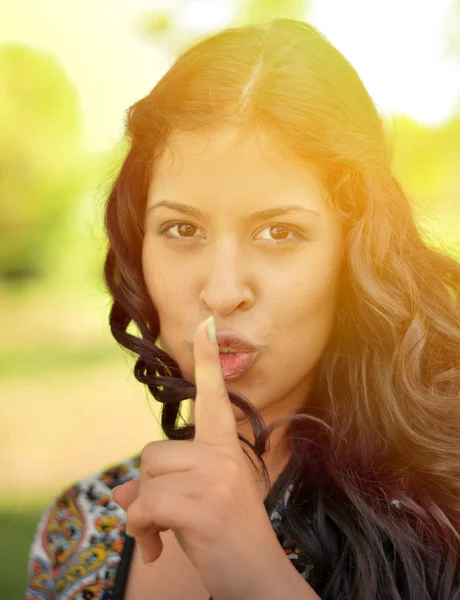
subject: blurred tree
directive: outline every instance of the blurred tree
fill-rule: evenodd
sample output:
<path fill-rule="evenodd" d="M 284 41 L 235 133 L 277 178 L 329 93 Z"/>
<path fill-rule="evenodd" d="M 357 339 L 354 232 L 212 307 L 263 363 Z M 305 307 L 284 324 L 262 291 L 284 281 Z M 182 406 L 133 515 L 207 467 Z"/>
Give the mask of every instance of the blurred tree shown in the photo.
<path fill-rule="evenodd" d="M 446 46 L 448 54 L 455 57 L 460 58 L 460 0 L 451 0 L 451 5 L 446 17 Z"/>
<path fill-rule="evenodd" d="M 260 23 L 275 18 L 288 18 L 305 20 L 307 12 L 310 7 L 310 0 L 240 0 L 236 19 L 238 24 L 243 24 Z"/>
<path fill-rule="evenodd" d="M 440 246 L 460 259 L 460 115 L 454 116 L 442 125 L 429 127 L 403 115 L 393 116 L 388 123 L 393 150 L 393 168 L 412 204 L 420 224 L 430 242 Z"/>
<path fill-rule="evenodd" d="M 40 53 L 26 46 L 14 44 L 0 47 L 0 278 L 5 282 L 11 283 L 21 279 L 44 275 L 50 262 L 54 234 L 58 228 L 64 226 L 70 209 L 79 196 L 83 181 L 81 169 L 83 155 L 81 138 L 82 124 L 78 103 L 78 94 L 63 70 L 54 58 Z"/>
<path fill-rule="evenodd" d="M 460 206 L 459 192 L 460 188 L 460 116 L 455 116 L 443 124 L 430 127 L 420 123 L 407 116 L 394 116 L 388 124 L 393 148 L 393 165 L 398 176 L 404 183 L 407 191 L 416 200 L 433 209 L 441 212 L 446 208 L 452 208 Z"/>
<path fill-rule="evenodd" d="M 140 21 L 139 28 L 143 36 L 159 44 L 166 46 L 171 53 L 176 56 L 193 42 L 197 35 L 196 31 L 178 25 L 178 16 L 184 8 L 189 8 L 194 3 L 189 0 L 182 0 L 172 5 L 169 9 L 149 12 L 143 15 Z M 234 0 L 235 8 L 233 21 L 227 24 L 229 26 L 253 24 L 267 21 L 273 18 L 283 17 L 304 20 L 312 0 Z M 215 2 L 219 0 L 204 0 L 196 3 L 196 11 L 204 10 L 206 2 Z M 212 30 L 205 33 L 211 34 Z"/>

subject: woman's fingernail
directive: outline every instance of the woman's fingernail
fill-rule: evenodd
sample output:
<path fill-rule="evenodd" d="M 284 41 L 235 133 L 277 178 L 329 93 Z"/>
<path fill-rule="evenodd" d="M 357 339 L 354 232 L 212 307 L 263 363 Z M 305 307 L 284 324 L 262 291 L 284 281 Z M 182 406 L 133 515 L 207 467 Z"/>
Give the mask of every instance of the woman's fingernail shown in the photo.
<path fill-rule="evenodd" d="M 114 500 L 113 496 L 117 489 L 118 489 L 122 486 L 120 485 L 119 485 L 112 488 L 111 493 L 112 500 L 117 503 L 115 499 Z"/>
<path fill-rule="evenodd" d="M 207 319 L 208 327 L 208 337 L 209 341 L 213 344 L 217 344 L 216 335 L 216 331 L 215 324 L 213 316 L 212 316 Z"/>

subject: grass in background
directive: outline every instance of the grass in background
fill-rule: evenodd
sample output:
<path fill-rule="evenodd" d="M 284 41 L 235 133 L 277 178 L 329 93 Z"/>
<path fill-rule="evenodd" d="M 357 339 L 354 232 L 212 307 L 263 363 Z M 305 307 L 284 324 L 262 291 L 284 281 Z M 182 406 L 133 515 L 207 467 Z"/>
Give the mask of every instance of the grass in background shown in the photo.
<path fill-rule="evenodd" d="M 27 509 L 0 508 L 0 526 L 2 533 L 2 539 L 7 542 L 0 545 L 0 586 L 2 599 L 9 600 L 23 600 L 25 595 L 27 563 L 29 548 L 35 532 L 39 518 L 46 506 L 46 501 L 36 503 L 35 507 L 31 506 Z"/>

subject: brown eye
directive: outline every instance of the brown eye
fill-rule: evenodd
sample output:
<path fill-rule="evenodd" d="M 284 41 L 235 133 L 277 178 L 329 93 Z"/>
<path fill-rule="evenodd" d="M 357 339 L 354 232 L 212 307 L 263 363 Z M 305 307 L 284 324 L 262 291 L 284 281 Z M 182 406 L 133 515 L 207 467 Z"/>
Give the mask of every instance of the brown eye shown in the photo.
<path fill-rule="evenodd" d="M 259 239 L 263 241 L 265 245 L 281 249 L 300 244 L 307 240 L 307 236 L 301 231 L 300 231 L 295 227 L 283 224 L 273 224 L 265 227 L 258 234 Z"/>
<path fill-rule="evenodd" d="M 184 223 L 177 225 L 177 230 L 181 237 L 192 237 L 194 232 L 195 229 L 196 231 L 196 227 L 187 223 Z"/>
<path fill-rule="evenodd" d="M 172 223 L 168 223 L 166 227 L 160 228 L 159 233 L 164 236 L 171 239 L 178 241 L 184 241 L 194 238 L 197 227 L 187 222 L 176 222 Z"/>
<path fill-rule="evenodd" d="M 274 235 L 275 239 L 285 239 L 288 234 L 289 236 L 289 232 L 286 227 L 278 226 L 273 226 L 270 229 L 272 236 L 274 231 L 275 233 Z M 278 237 L 280 232 L 281 230 L 281 237 Z M 283 233 L 286 234 L 286 235 L 283 235 Z"/>

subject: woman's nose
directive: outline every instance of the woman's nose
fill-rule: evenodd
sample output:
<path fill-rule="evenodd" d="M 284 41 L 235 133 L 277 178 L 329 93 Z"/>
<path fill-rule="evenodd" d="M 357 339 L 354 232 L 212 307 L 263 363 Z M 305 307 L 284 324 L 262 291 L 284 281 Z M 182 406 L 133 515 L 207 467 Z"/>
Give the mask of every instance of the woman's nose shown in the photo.
<path fill-rule="evenodd" d="M 242 305 L 247 308 L 252 304 L 254 280 L 251 276 L 251 267 L 247 258 L 239 247 L 227 247 L 212 251 L 204 277 L 200 298 L 207 306 L 209 311 L 219 314 L 228 314 Z"/>

